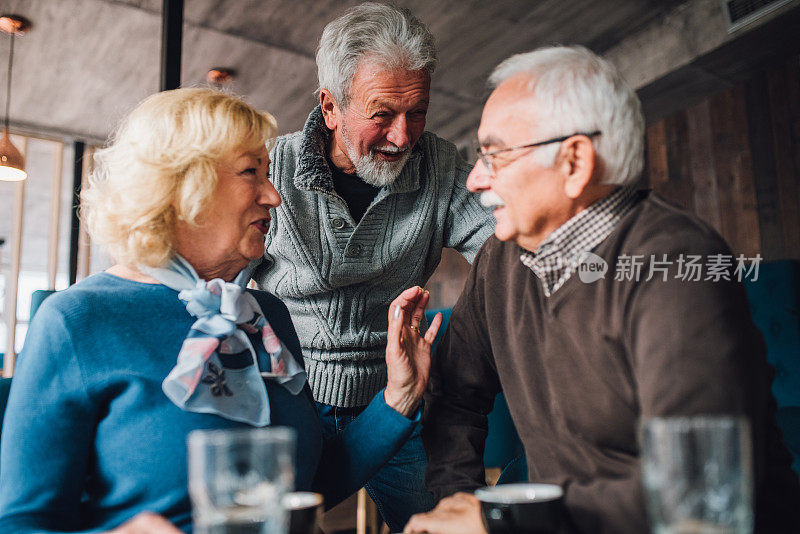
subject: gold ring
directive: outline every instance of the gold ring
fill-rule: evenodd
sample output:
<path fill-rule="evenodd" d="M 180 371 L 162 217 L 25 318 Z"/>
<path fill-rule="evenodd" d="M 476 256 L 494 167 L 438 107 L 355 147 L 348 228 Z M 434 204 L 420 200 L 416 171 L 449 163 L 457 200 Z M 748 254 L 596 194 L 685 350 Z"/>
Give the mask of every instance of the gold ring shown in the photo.
<path fill-rule="evenodd" d="M 410 328 L 410 329 L 414 331 L 419 335 L 421 335 L 419 328 L 419 327 L 411 325 Z"/>

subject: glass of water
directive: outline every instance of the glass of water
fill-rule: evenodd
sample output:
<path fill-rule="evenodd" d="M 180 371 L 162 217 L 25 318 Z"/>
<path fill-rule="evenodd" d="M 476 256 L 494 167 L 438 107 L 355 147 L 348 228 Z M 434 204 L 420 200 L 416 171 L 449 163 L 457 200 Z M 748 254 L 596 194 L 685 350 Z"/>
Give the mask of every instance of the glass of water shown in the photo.
<path fill-rule="evenodd" d="M 289 428 L 267 428 L 236 430 L 198 430 L 190 433 L 188 439 L 188 481 L 193 510 L 194 532 L 198 534 L 286 534 L 288 527 L 287 513 L 281 503 L 284 494 L 293 491 L 294 477 L 295 431 Z"/>
<path fill-rule="evenodd" d="M 752 493 L 752 449 L 749 423 L 745 418 L 730 416 L 702 416 L 681 418 L 653 418 L 644 422 L 641 429 L 642 473 L 649 517 L 655 534 L 748 534 L 753 532 Z"/>

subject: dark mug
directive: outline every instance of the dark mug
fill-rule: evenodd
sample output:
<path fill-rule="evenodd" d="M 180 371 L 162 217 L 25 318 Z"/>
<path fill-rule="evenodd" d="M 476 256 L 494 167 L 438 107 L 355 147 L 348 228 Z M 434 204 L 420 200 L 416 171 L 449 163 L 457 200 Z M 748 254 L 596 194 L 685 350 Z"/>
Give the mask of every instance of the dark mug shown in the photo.
<path fill-rule="evenodd" d="M 490 534 L 553 534 L 559 532 L 563 521 L 563 489 L 557 485 L 520 483 L 481 488 L 474 492 L 481 504 L 481 514 L 484 525 Z"/>
<path fill-rule="evenodd" d="M 289 534 L 317 534 L 319 527 L 319 522 L 323 509 L 323 496 L 317 493 L 307 492 L 293 492 L 285 494 L 281 501 L 283 506 L 287 510 L 289 517 Z"/>

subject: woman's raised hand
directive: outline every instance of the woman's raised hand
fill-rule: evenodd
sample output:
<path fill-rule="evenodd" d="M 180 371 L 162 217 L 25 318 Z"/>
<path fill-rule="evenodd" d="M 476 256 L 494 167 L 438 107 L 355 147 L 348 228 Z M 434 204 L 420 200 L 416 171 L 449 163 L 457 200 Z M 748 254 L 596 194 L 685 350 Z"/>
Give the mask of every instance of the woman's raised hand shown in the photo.
<path fill-rule="evenodd" d="M 386 355 L 388 382 L 384 395 L 386 403 L 400 413 L 407 417 L 414 413 L 427 386 L 430 369 L 431 346 L 442 322 L 442 314 L 438 312 L 426 332 L 421 332 L 420 328 L 429 299 L 428 291 L 416 286 L 405 290 L 389 306 L 389 322 Z"/>

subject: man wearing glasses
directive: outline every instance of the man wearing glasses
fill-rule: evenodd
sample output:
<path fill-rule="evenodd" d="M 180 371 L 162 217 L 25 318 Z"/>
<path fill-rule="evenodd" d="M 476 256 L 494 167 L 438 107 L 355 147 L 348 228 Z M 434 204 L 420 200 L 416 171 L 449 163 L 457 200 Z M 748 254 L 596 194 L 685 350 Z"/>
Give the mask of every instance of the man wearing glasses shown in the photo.
<path fill-rule="evenodd" d="M 688 253 L 706 258 L 732 254 L 722 239 L 707 225 L 652 193 L 635 191 L 642 168 L 644 123 L 636 95 L 609 63 L 581 47 L 550 47 L 510 58 L 497 67 L 490 79 L 494 89 L 485 106 L 478 134 L 480 159 L 468 177 L 467 188 L 494 209 L 495 233 L 480 250 L 433 362 L 422 435 L 429 457 L 427 484 L 437 500 L 485 485 L 482 460 L 488 414 L 497 391 L 503 390 L 525 449 L 530 482 L 556 483 L 564 488 L 569 531 L 592 533 L 648 533 L 641 479 L 636 425 L 645 417 L 732 414 L 748 417 L 755 437 L 756 531 L 786 532 L 796 528 L 800 488 L 774 422 L 763 343 L 750 317 L 744 289 L 734 276 L 685 280 L 679 258 Z M 460 493 L 442 501 L 433 512 L 412 517 L 405 533 L 483 533 L 476 497 Z"/>

